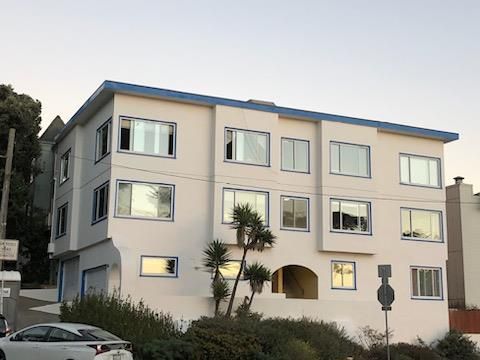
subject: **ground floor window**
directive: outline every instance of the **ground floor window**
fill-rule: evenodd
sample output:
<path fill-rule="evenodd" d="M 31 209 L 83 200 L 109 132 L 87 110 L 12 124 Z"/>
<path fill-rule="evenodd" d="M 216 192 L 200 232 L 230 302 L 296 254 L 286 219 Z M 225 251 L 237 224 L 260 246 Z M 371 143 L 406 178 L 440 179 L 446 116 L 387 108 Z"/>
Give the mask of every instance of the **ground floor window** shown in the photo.
<path fill-rule="evenodd" d="M 443 295 L 442 290 L 442 283 L 441 268 L 425 267 L 411 267 L 412 296 L 413 298 L 436 299 L 441 299 Z"/>
<path fill-rule="evenodd" d="M 354 262 L 336 261 L 332 261 L 332 267 L 331 271 L 332 275 L 332 289 L 339 289 L 356 290 L 356 281 L 355 264 Z"/>
<path fill-rule="evenodd" d="M 178 277 L 178 257 L 149 256 L 141 256 L 141 263 L 140 274 L 141 276 L 164 277 Z"/>

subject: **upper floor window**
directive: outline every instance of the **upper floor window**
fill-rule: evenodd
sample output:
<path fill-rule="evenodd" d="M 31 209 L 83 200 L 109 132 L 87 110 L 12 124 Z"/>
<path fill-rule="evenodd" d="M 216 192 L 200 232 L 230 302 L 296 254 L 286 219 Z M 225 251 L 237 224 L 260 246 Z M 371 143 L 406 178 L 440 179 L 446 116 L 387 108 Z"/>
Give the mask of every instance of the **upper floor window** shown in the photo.
<path fill-rule="evenodd" d="M 331 226 L 333 231 L 348 232 L 354 233 L 369 234 L 371 233 L 370 214 L 370 203 L 347 200 L 332 199 L 330 203 L 331 211 L 331 219 L 332 223 Z"/>
<path fill-rule="evenodd" d="M 441 276 L 441 268 L 419 267 L 411 267 L 412 294 L 412 298 L 429 299 L 442 299 L 443 293 L 442 289 Z"/>
<path fill-rule="evenodd" d="M 330 142 L 330 169 L 331 173 L 336 174 L 364 177 L 370 177 L 370 149 L 368 146 L 343 143 L 339 142 Z"/>
<path fill-rule="evenodd" d="M 119 181 L 117 192 L 117 215 L 120 216 L 132 217 L 151 218 L 165 220 L 173 220 L 173 209 L 174 187 L 173 185 Z"/>
<path fill-rule="evenodd" d="M 401 209 L 402 235 L 403 238 L 417 240 L 437 241 L 442 242 L 442 213 L 439 211 L 412 209 Z"/>
<path fill-rule="evenodd" d="M 69 150 L 63 154 L 60 160 L 60 184 L 64 182 L 69 179 L 70 171 L 70 160 L 71 150 Z"/>
<path fill-rule="evenodd" d="M 141 276 L 166 277 L 178 277 L 178 258 L 176 257 L 145 256 L 141 256 L 141 267 L 140 272 Z"/>
<path fill-rule="evenodd" d="M 269 166 L 269 134 L 267 133 L 246 130 L 228 129 L 225 129 L 225 160 L 265 166 Z"/>
<path fill-rule="evenodd" d="M 232 223 L 232 213 L 235 206 L 242 204 L 250 204 L 254 210 L 261 216 L 264 222 L 268 225 L 268 193 L 264 192 L 260 192 L 244 190 L 224 189 L 223 192 L 223 223 Z"/>
<path fill-rule="evenodd" d="M 400 173 L 401 183 L 410 185 L 425 186 L 439 188 L 441 187 L 440 174 L 440 160 L 441 159 L 414 155 L 400 154 Z"/>
<path fill-rule="evenodd" d="M 56 230 L 56 236 L 58 237 L 62 236 L 66 234 L 67 224 L 68 207 L 68 203 L 67 203 L 57 209 Z"/>
<path fill-rule="evenodd" d="M 127 118 L 121 117 L 120 140 L 120 150 L 151 155 L 170 157 L 175 157 L 175 134 L 176 128 L 175 124 L 150 120 Z"/>
<path fill-rule="evenodd" d="M 282 159 L 282 170 L 300 172 L 309 172 L 309 142 L 304 140 L 293 139 L 287 138 L 282 138 L 282 150 L 281 155 Z"/>
<path fill-rule="evenodd" d="M 282 214 L 281 223 L 281 229 L 308 231 L 308 223 L 309 201 L 307 198 L 290 197 L 286 196 L 281 196 L 281 210 Z"/>
<path fill-rule="evenodd" d="M 110 152 L 110 144 L 111 124 L 110 120 L 97 129 L 96 136 L 96 151 L 95 160 L 98 161 L 100 160 Z"/>
<path fill-rule="evenodd" d="M 332 289 L 348 289 L 353 290 L 356 288 L 355 277 L 356 279 L 355 268 L 355 262 L 332 261 L 332 270 L 331 268 L 332 276 Z"/>
<path fill-rule="evenodd" d="M 98 188 L 94 190 L 93 207 L 93 215 L 92 222 L 97 222 L 101 220 L 106 218 L 108 214 L 108 210 L 109 188 L 109 184 L 107 183 L 102 185 Z"/>

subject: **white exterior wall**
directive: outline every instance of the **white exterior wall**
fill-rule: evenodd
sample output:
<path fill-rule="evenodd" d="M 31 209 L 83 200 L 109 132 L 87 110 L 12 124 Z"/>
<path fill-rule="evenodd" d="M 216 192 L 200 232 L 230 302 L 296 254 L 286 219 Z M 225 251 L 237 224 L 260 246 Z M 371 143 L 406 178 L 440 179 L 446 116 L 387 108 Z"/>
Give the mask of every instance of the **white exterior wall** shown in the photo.
<path fill-rule="evenodd" d="M 410 265 L 442 267 L 443 297 L 447 297 L 445 265 L 447 255 L 445 230 L 443 244 L 401 240 L 400 207 L 446 210 L 444 190 L 399 185 L 399 152 L 443 158 L 443 142 L 409 136 L 380 132 L 375 128 L 325 121 L 319 122 L 281 118 L 277 114 L 222 106 L 211 107 L 116 94 L 113 100 L 85 125 L 76 127 L 59 143 L 59 148 L 83 141 L 82 154 L 91 151 L 96 128 L 112 114 L 112 154 L 103 160 L 106 164 L 87 165 L 77 170 L 83 191 L 77 198 L 79 205 L 69 249 L 80 255 L 80 272 L 96 266 L 107 265 L 115 270 L 108 274 L 114 284 L 121 284 L 121 292 L 138 300 L 142 298 L 154 308 L 171 312 L 176 318 L 191 319 L 214 312 L 210 296 L 210 275 L 201 269 L 202 251 L 209 241 L 218 238 L 232 245 L 233 258 L 240 259 L 240 251 L 235 245 L 234 231 L 222 221 L 223 187 L 269 191 L 269 225 L 278 238 L 275 246 L 260 253 L 249 253 L 247 262 L 260 260 L 273 271 L 287 265 L 299 265 L 309 268 L 318 276 L 318 300 L 286 299 L 284 294 L 272 293 L 269 285 L 253 302 L 253 309 L 269 316 L 302 316 L 337 321 L 353 334 L 364 324 L 382 330 L 384 318 L 376 298 L 376 290 L 380 283 L 377 274 L 377 264 L 392 264 L 393 272 L 391 283 L 396 291 L 396 300 L 390 315 L 395 341 L 412 341 L 418 335 L 428 342 L 448 331 L 448 306 L 445 300 L 411 300 Z M 175 186 L 174 221 L 163 221 L 117 218 L 115 213 L 117 179 L 171 184 Z M 177 126 L 175 159 L 118 152 L 119 119 L 120 115 L 175 122 Z M 226 127 L 270 132 L 270 166 L 266 167 L 224 162 L 224 131 Z M 330 197 L 371 201 L 372 236 L 330 233 Z M 371 179 L 329 174 L 329 144 L 332 140 L 371 146 Z M 310 199 L 309 232 L 280 230 L 280 195 L 306 197 Z M 310 174 L 281 171 L 281 136 L 310 141 Z M 140 277 L 140 255 L 179 257 L 179 278 Z M 331 289 L 331 260 L 355 261 L 357 290 L 348 291 Z M 94 226 L 90 226 L 93 189 L 110 178 L 109 219 Z M 246 283 L 241 283 L 237 295 L 241 299 L 250 292 Z M 64 248 L 59 245 L 55 255 L 60 258 L 67 257 Z M 72 138 L 79 128 L 82 134 Z"/>

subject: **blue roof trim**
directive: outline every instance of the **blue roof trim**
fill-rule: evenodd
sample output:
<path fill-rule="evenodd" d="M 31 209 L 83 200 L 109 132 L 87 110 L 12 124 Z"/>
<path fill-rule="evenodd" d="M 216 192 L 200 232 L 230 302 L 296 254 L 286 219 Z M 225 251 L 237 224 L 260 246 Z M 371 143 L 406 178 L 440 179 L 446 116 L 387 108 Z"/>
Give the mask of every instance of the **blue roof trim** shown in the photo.
<path fill-rule="evenodd" d="M 172 99 L 177 101 L 201 104 L 214 106 L 221 105 L 274 113 L 284 116 L 303 119 L 332 121 L 364 126 L 373 127 L 393 132 L 437 139 L 447 142 L 457 140 L 459 137 L 458 133 L 448 132 L 392 123 L 351 117 L 297 109 L 230 99 L 196 94 L 164 89 L 106 80 L 82 106 L 69 121 L 59 137 L 60 138 L 72 124 L 99 95 L 105 92 L 114 93 L 116 92 L 155 97 Z"/>

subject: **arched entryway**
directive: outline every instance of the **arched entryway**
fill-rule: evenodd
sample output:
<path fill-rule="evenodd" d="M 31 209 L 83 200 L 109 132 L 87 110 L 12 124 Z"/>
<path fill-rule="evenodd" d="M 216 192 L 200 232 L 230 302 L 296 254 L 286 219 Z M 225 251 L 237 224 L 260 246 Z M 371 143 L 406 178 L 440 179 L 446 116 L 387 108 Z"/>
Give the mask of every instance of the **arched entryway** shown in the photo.
<path fill-rule="evenodd" d="M 272 277 L 272 293 L 286 293 L 286 298 L 309 299 L 318 299 L 318 277 L 313 271 L 303 266 L 295 265 L 287 265 L 275 271 Z"/>

